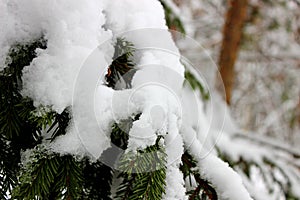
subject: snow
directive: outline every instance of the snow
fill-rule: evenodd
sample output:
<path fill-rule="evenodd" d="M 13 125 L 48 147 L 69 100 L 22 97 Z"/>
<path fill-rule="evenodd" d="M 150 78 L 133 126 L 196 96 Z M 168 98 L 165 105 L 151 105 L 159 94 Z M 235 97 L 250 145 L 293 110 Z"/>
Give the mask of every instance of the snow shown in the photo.
<path fill-rule="evenodd" d="M 241 178 L 233 169 L 229 167 L 229 165 L 211 153 L 207 154 L 206 150 L 195 136 L 196 132 L 185 127 L 183 127 L 181 131 L 185 142 L 185 145 L 191 154 L 197 161 L 197 165 L 199 168 L 201 176 L 211 182 L 221 199 L 225 199 L 236 200 L 243 199 L 248 200 L 252 199 L 247 191 L 244 186 Z M 202 156 L 205 155 L 205 157 Z"/>
<path fill-rule="evenodd" d="M 46 1 L 28 0 L 20 2 L 14 1 L 1 2 L 2 15 L 1 22 L 4 26 L 3 32 L 0 39 L 0 47 L 6 52 L 9 46 L 17 42 L 24 42 L 39 38 L 43 35 L 47 41 L 47 50 L 38 50 L 38 57 L 34 59 L 30 66 L 25 68 L 23 77 L 24 87 L 23 95 L 34 99 L 36 104 L 51 105 L 55 111 L 61 112 L 67 106 L 71 104 L 72 89 L 76 76 L 80 67 L 89 54 L 102 42 L 110 37 L 111 33 L 101 28 L 105 22 L 105 17 L 101 12 L 102 5 L 101 1 L 64 1 L 62 4 L 54 1 Z M 2 59 L 0 63 L 3 63 L 3 55 Z"/>
<path fill-rule="evenodd" d="M 179 169 L 184 148 L 188 149 L 197 160 L 201 175 L 213 184 L 222 199 L 251 199 L 243 184 L 241 179 L 229 166 L 214 155 L 213 147 L 223 125 L 218 127 L 219 122 L 224 120 L 224 104 L 212 103 L 214 111 L 207 117 L 198 93 L 192 93 L 190 87 L 183 88 L 184 78 L 184 67 L 180 61 L 180 54 L 165 23 L 163 7 L 158 1 L 141 0 L 105 1 L 91 0 L 87 1 L 79 0 L 67 0 L 63 2 L 50 1 L 28 0 L 20 1 L 13 0 L 0 2 L 2 14 L 0 24 L 6 28 L 0 33 L 1 65 L 10 46 L 15 43 L 29 41 L 44 36 L 47 41 L 47 46 L 45 50 L 38 49 L 36 58 L 23 71 L 23 87 L 22 94 L 33 99 L 35 106 L 50 106 L 54 111 L 61 113 L 66 107 L 71 106 L 72 120 L 65 135 L 58 137 L 53 143 L 49 144 L 49 149 L 62 154 L 72 154 L 80 157 L 89 156 L 91 160 L 96 160 L 111 145 L 109 138 L 112 124 L 135 116 L 141 112 L 140 118 L 134 122 L 129 132 L 128 151 L 137 151 L 155 143 L 158 135 L 163 135 L 167 156 L 167 166 L 166 193 L 163 199 L 187 199 L 183 176 Z M 104 77 L 113 55 L 113 43 L 117 37 L 122 37 L 133 43 L 136 50 L 134 60 L 138 69 L 132 81 L 132 88 L 117 91 L 103 85 Z M 224 130 L 229 131 L 234 129 L 232 124 L 228 123 Z M 218 111 L 220 115 L 214 114 Z"/>
<path fill-rule="evenodd" d="M 175 122 L 177 121 L 177 116 L 172 114 L 169 118 L 169 122 L 170 126 L 169 125 L 168 133 L 165 137 L 166 152 L 168 156 L 167 159 L 167 167 L 166 186 L 167 184 L 166 190 L 166 194 L 165 194 L 163 199 L 168 200 L 183 199 L 189 199 L 186 195 L 186 190 L 184 186 L 184 181 L 182 172 L 179 170 L 179 166 L 181 162 L 181 157 L 184 152 L 183 141 L 183 139 L 179 133 L 179 130 Z"/>
<path fill-rule="evenodd" d="M 113 33 L 118 34 L 126 32 L 132 30 L 148 28 L 152 28 L 167 29 L 164 17 L 164 11 L 162 5 L 157 1 L 142 0 L 138 3 L 134 0 L 125 0 L 119 1 L 115 0 L 111 1 L 110 0 L 106 0 L 106 4 L 104 8 L 104 12 L 106 17 L 106 27 L 113 31 Z M 133 42 L 137 41 L 140 42 L 144 42 L 143 40 L 139 40 L 139 37 L 134 40 L 129 40 Z"/>
<path fill-rule="evenodd" d="M 177 199 L 187 200 L 188 198 L 185 194 L 186 191 L 183 185 L 184 185 L 183 176 L 178 167 L 171 165 L 172 166 L 168 166 L 166 177 L 166 181 L 167 185 L 166 189 L 166 193 L 163 198 L 165 200 L 179 200 Z"/>
<path fill-rule="evenodd" d="M 71 126 L 68 131 L 68 134 L 64 135 L 65 136 L 60 136 L 56 139 L 55 143 L 51 143 L 49 149 L 51 149 L 53 151 L 61 153 L 62 155 L 69 154 L 75 155 L 81 158 L 85 156 L 89 156 L 89 154 L 82 154 L 82 152 L 85 152 L 85 148 L 82 143 L 79 137 L 78 136 L 77 132 L 74 128 L 74 126 Z"/>

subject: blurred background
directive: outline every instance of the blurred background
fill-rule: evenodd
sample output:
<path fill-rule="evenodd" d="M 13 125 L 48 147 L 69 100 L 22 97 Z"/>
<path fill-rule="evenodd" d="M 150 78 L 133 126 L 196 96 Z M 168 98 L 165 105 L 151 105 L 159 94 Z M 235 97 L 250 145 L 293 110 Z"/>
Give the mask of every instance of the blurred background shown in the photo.
<path fill-rule="evenodd" d="M 300 97 L 300 0 L 160 0 L 165 7 L 166 21 L 171 29 L 184 33 L 201 45 L 191 45 L 186 43 L 184 37 L 173 36 L 182 53 L 187 59 L 191 60 L 198 70 L 202 74 L 210 89 L 210 93 L 215 89 L 219 90 L 228 106 L 229 116 L 225 116 L 224 133 L 216 146 L 219 157 L 225 161 L 240 174 L 246 187 L 254 199 L 261 200 L 269 199 L 280 200 L 299 200 L 300 194 Z M 228 128 L 228 122 L 238 126 L 239 131 Z"/>
<path fill-rule="evenodd" d="M 226 99 L 234 119 L 241 128 L 254 134 L 270 136 L 278 139 L 296 147 L 300 142 L 300 103 L 299 99 L 300 89 L 300 0 L 294 0 L 169 0 L 162 1 L 170 8 L 169 15 L 165 14 L 174 25 L 174 30 L 182 32 L 196 40 L 203 48 L 194 49 L 177 40 L 183 54 L 195 62 L 201 73 L 206 73 L 212 76 L 216 75 L 216 70 L 211 67 L 211 63 L 204 51 L 209 54 L 218 67 L 225 86 Z"/>

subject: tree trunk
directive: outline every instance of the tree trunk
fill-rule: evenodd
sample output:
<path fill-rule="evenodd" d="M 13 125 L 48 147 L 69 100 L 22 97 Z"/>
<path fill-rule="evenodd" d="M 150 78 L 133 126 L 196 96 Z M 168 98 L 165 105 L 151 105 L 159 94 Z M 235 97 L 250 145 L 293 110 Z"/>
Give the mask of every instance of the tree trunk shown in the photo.
<path fill-rule="evenodd" d="M 229 0 L 229 7 L 226 15 L 226 19 L 225 24 L 223 30 L 223 38 L 220 55 L 219 60 L 219 66 L 221 77 L 225 86 L 226 102 L 230 105 L 231 98 L 232 88 L 234 84 L 235 77 L 234 66 L 238 53 L 240 42 L 242 35 L 243 26 L 247 16 L 247 10 L 248 0 Z"/>

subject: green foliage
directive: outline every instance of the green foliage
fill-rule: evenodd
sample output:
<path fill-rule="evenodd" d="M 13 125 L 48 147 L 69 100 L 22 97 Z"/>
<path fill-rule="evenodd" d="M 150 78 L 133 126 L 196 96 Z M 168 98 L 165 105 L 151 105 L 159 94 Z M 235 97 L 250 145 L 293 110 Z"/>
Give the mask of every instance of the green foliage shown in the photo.
<path fill-rule="evenodd" d="M 161 199 L 165 192 L 166 180 L 166 155 L 164 147 L 159 141 L 162 137 L 158 137 L 157 143 L 135 153 L 129 152 L 122 155 L 115 153 L 113 148 L 106 149 L 99 160 L 91 164 L 86 157 L 79 161 L 70 155 L 61 155 L 49 151 L 40 144 L 43 140 L 42 132 L 52 133 L 49 143 L 53 142 L 59 135 L 64 135 L 71 119 L 71 107 L 66 108 L 61 114 L 52 111 L 50 107 L 34 107 L 32 100 L 23 97 L 20 93 L 22 86 L 21 76 L 23 67 L 29 65 L 35 55 L 36 48 L 46 48 L 46 42 L 41 39 L 36 41 L 24 44 L 17 44 L 11 50 L 7 62 L 7 67 L 0 74 L 1 103 L 0 108 L 0 143 L 2 147 L 0 151 L 0 181 L 1 194 L 0 199 L 7 199 L 6 193 L 13 189 L 11 195 L 15 199 L 111 199 L 111 186 L 114 174 L 123 180 L 118 189 L 116 195 L 116 199 Z M 135 50 L 132 44 L 123 38 L 118 38 L 115 47 L 114 61 L 109 67 L 106 77 L 107 85 L 115 89 L 120 89 L 118 82 L 121 78 L 125 83 L 127 88 L 131 87 L 130 83 L 135 71 L 132 59 Z M 128 140 L 128 133 L 134 121 L 139 119 L 140 113 L 136 116 L 112 125 L 111 143 L 123 150 L 127 150 Z M 188 73 L 187 78 L 191 83 L 193 89 L 199 89 L 202 95 L 205 90 L 192 74 Z M 25 152 L 26 158 L 21 161 L 21 150 L 32 149 Z M 187 164 L 184 174 L 194 173 Z M 110 161 L 109 167 L 99 161 L 104 159 Z M 114 171 L 110 166 L 114 166 L 118 163 L 120 171 Z M 120 163 L 115 162 L 120 158 Z M 197 172 L 194 177 L 198 177 Z"/>
<path fill-rule="evenodd" d="M 0 199 L 7 199 L 6 192 L 11 192 L 11 188 L 14 186 L 17 181 L 16 172 L 18 168 L 19 154 L 19 152 L 11 147 L 4 138 L 0 134 L 0 146 L 1 144 L 0 156 Z"/>
<path fill-rule="evenodd" d="M 35 50 L 38 48 L 45 49 L 46 47 L 46 41 L 42 38 L 27 43 L 23 43 L 15 44 L 10 50 L 7 57 L 6 62 L 7 67 L 1 72 L 1 76 L 4 76 L 9 79 L 10 83 L 11 83 L 10 86 L 13 86 L 12 90 L 7 90 L 7 92 L 16 92 L 21 86 L 21 79 L 23 67 L 24 67 L 30 64 L 31 62 L 36 56 Z"/>
<path fill-rule="evenodd" d="M 111 143 L 124 150 L 127 148 L 129 135 L 128 136 L 129 131 L 131 128 L 134 121 L 138 120 L 141 114 L 142 113 L 140 113 L 131 118 L 124 120 L 122 120 L 118 123 L 113 124 L 112 128 L 111 137 Z"/>
<path fill-rule="evenodd" d="M 84 197 L 87 199 L 99 199 L 107 200 L 111 199 L 111 186 L 113 175 L 115 172 L 110 166 L 114 166 L 116 161 L 119 156 L 118 152 L 114 151 L 114 148 L 109 148 L 103 152 L 100 159 L 101 161 L 105 160 L 107 162 L 104 164 L 99 161 L 94 162 L 96 163 L 91 163 L 87 160 L 84 161 Z M 125 120 L 119 123 L 114 123 L 112 127 L 111 136 L 111 143 L 117 147 L 126 150 L 128 143 L 128 132 L 129 128 L 131 128 L 133 120 L 136 120 L 137 118 Z"/>
<path fill-rule="evenodd" d="M 270 24 L 269 24 L 267 28 L 270 30 L 274 30 L 279 28 L 280 26 L 279 21 L 278 23 L 277 19 L 272 19 Z"/>
<path fill-rule="evenodd" d="M 164 9 L 165 13 L 165 17 L 167 25 L 169 28 L 169 29 L 178 31 L 184 34 L 186 33 L 183 24 L 180 19 L 180 17 L 176 15 L 173 11 L 164 1 L 165 0 L 160 0 L 161 3 Z"/>
<path fill-rule="evenodd" d="M 101 200 L 110 200 L 111 198 L 111 186 L 113 173 L 112 169 L 99 161 L 92 163 L 86 159 L 82 162 L 84 162 L 84 168 L 83 172 L 84 180 L 83 187 L 84 185 L 84 199 Z"/>
<path fill-rule="evenodd" d="M 134 64 L 131 59 L 135 50 L 132 43 L 131 43 L 127 41 L 123 38 L 117 38 L 117 40 L 115 46 L 115 50 L 113 58 L 113 62 L 111 64 L 108 68 L 108 71 L 105 77 L 106 78 L 107 86 L 111 87 L 115 89 L 123 89 L 122 87 L 126 88 L 130 88 L 131 86 L 131 82 L 132 78 L 136 71 L 136 70 L 133 69 Z M 120 84 L 124 84 L 124 85 L 116 87 L 118 82 L 119 86 Z"/>
<path fill-rule="evenodd" d="M 133 54 L 135 51 L 134 45 L 130 42 L 128 41 L 124 38 L 117 38 L 117 40 L 114 46 L 115 48 L 114 56 L 113 57 L 113 61 L 121 56 L 125 56 L 127 60 L 131 57 L 133 56 Z M 130 64 L 131 62 L 131 60 L 128 60 L 129 62 Z"/>
<path fill-rule="evenodd" d="M 20 199 L 47 199 L 51 197 L 50 199 L 77 199 L 80 197 L 82 189 L 82 166 L 71 156 L 61 156 L 57 154 L 47 152 L 47 150 L 42 148 L 35 148 L 28 159 L 27 157 L 28 162 L 22 168 L 19 180 L 20 184 L 14 189 L 13 194 L 13 198 Z"/>
<path fill-rule="evenodd" d="M 47 119 L 51 119 L 49 121 L 53 122 L 51 126 L 48 130 L 47 132 L 53 131 L 52 132 L 51 141 L 53 141 L 57 136 L 64 135 L 69 124 L 70 119 L 69 108 L 69 107 L 65 109 L 64 110 L 61 114 L 50 112 L 51 113 L 46 113 L 45 117 L 44 117 L 40 118 L 45 122 L 48 122 L 48 120 L 45 121 L 45 118 Z"/>
<path fill-rule="evenodd" d="M 0 154 L 0 173 L 1 181 L 0 185 L 1 191 L 0 195 L 1 200 L 6 198 L 6 192 L 10 192 L 16 183 L 17 179 L 16 174 L 19 169 L 20 157 L 20 151 L 29 148 L 33 147 L 40 142 L 41 129 L 35 121 L 30 120 L 31 113 L 35 108 L 32 101 L 21 96 L 20 91 L 22 87 L 22 82 L 21 78 L 23 67 L 29 65 L 32 59 L 36 57 L 35 49 L 40 48 L 46 48 L 46 42 L 42 39 L 32 42 L 14 45 L 10 50 L 6 62 L 6 66 L 0 73 L 0 89 L 1 93 L 0 104 L 0 141 L 1 145 Z"/>
<path fill-rule="evenodd" d="M 51 187 L 59 168 L 60 162 L 54 155 L 48 156 L 44 154 L 38 150 L 35 150 L 29 158 L 29 162 L 23 167 L 21 175 L 19 181 L 21 184 L 13 190 L 13 198 L 20 199 L 39 199 L 44 198 L 49 195 L 49 191 L 51 190 Z"/>
<path fill-rule="evenodd" d="M 1 92 L 0 107 L 0 130 L 1 134 L 5 136 L 6 139 L 10 140 L 21 135 L 21 129 L 24 136 L 24 129 L 28 130 L 29 134 L 27 136 L 31 133 L 35 133 L 41 131 L 38 129 L 34 130 L 37 124 L 29 122 L 28 118 L 31 112 L 35 109 L 32 103 L 29 99 L 23 98 L 20 93 L 22 86 L 21 76 L 23 67 L 29 65 L 32 59 L 36 56 L 35 49 L 40 48 L 45 48 L 45 44 L 44 40 L 40 39 L 33 43 L 19 44 L 10 49 L 8 57 L 6 61 L 7 66 L 0 73 L 0 88 Z"/>
<path fill-rule="evenodd" d="M 38 48 L 46 48 L 46 40 L 40 39 L 35 41 L 27 43 L 14 45 L 10 50 L 6 62 L 6 67 L 0 73 L 1 104 L 0 105 L 0 142 L 2 147 L 0 152 L 1 158 L 0 165 L 1 181 L 0 185 L 1 191 L 1 199 L 7 198 L 6 193 L 11 191 L 19 181 L 20 185 L 14 189 L 14 194 L 18 199 L 22 198 L 26 199 L 39 198 L 45 197 L 54 186 L 52 185 L 53 179 L 58 177 L 53 176 L 57 170 L 64 172 L 69 172 L 68 179 L 74 182 L 71 187 L 66 187 L 67 196 L 73 195 L 76 185 L 74 181 L 75 177 L 70 176 L 77 171 L 71 158 L 55 156 L 47 157 L 44 155 L 34 155 L 38 157 L 32 157 L 33 161 L 27 167 L 29 168 L 18 181 L 17 176 L 20 169 L 21 158 L 20 151 L 34 147 L 40 143 L 42 139 L 41 135 L 43 130 L 48 126 L 51 126 L 48 131 L 53 131 L 52 139 L 59 135 L 64 134 L 69 120 L 67 110 L 60 114 L 58 114 L 45 107 L 37 108 L 33 107 L 33 102 L 29 99 L 21 96 L 20 91 L 22 88 L 22 79 L 21 79 L 23 67 L 29 65 L 36 55 L 35 50 Z M 68 166 L 68 171 L 61 166 Z M 60 181 L 64 178 L 61 173 Z"/>
<path fill-rule="evenodd" d="M 201 96 L 204 101 L 209 100 L 209 92 L 204 88 L 202 84 L 191 72 L 186 69 L 185 72 L 185 80 L 186 78 L 185 84 L 189 83 L 193 90 L 199 90 L 201 94 Z"/>
<path fill-rule="evenodd" d="M 192 178 L 194 178 L 197 183 L 197 187 L 187 192 L 188 195 L 190 200 L 199 200 L 206 199 L 217 200 L 218 198 L 217 194 L 215 190 L 208 181 L 202 179 L 198 171 L 197 167 L 197 163 L 193 158 L 188 152 L 185 152 L 182 156 L 182 164 L 180 165 L 180 169 L 184 176 L 185 180 L 188 176 L 190 181 L 190 185 L 192 185 Z"/>
<path fill-rule="evenodd" d="M 31 100 L 22 97 L 19 92 L 22 86 L 21 77 L 21 72 L 17 72 L 7 67 L 5 72 L 1 73 L 1 85 L 5 91 L 1 100 L 9 104 L 14 103 L 10 110 L 1 109 L 4 117 L 1 117 L 2 122 L 1 131 L 8 134 L 11 140 L 16 140 L 17 137 L 23 136 L 24 132 L 23 123 L 33 128 L 25 133 L 33 140 L 29 141 L 21 137 L 20 144 L 25 146 L 21 148 L 16 148 L 12 146 L 12 142 L 8 142 L 5 137 L 1 137 L 0 141 L 5 148 L 1 150 L 1 172 L 3 172 L 1 183 L 1 187 L 2 197 L 5 198 L 5 193 L 17 183 L 17 187 L 14 188 L 13 193 L 14 198 L 21 199 L 75 199 L 79 198 L 90 199 L 110 199 L 110 190 L 112 179 L 113 170 L 98 161 L 94 163 L 89 163 L 85 157 L 81 162 L 77 161 L 71 156 L 62 156 L 49 152 L 45 152 L 37 146 L 31 153 L 31 157 L 26 159 L 30 161 L 24 165 L 18 179 L 16 176 L 20 170 L 18 165 L 21 161 L 20 150 L 34 147 L 41 142 L 41 131 L 44 130 L 51 134 L 50 143 L 58 136 L 65 134 L 70 120 L 70 108 L 66 108 L 61 114 L 52 111 L 49 107 L 42 107 L 35 108 Z M 134 50 L 132 44 L 122 39 L 117 39 L 115 56 L 119 55 L 109 68 L 113 73 L 108 79 L 117 75 L 123 75 L 128 72 L 128 66 L 132 67 L 133 65 L 130 59 Z M 34 48 L 24 47 L 17 45 L 21 51 L 13 50 L 14 56 L 10 56 L 10 62 L 17 66 L 18 69 L 22 70 L 21 64 L 29 65 L 34 56 L 25 63 L 16 62 L 17 59 L 27 60 L 22 57 L 28 54 L 34 54 Z M 112 130 L 112 142 L 124 149 L 127 147 L 128 135 L 124 132 L 115 124 Z M 127 124 L 131 127 L 133 118 L 119 125 L 123 126 Z M 110 148 L 102 154 L 102 158 L 110 156 Z M 8 167 L 13 162 L 16 167 L 13 171 Z M 11 159 L 6 159 L 13 153 L 17 154 Z M 11 74 L 18 74 L 17 78 L 13 79 Z M 8 122 L 13 123 L 7 125 L 3 122 Z M 116 158 L 113 158 L 111 162 L 115 162 Z M 113 81 L 109 82 L 114 86 Z M 30 52 L 24 51 L 30 49 Z M 32 45 L 37 46 L 34 42 Z"/>
<path fill-rule="evenodd" d="M 128 144 L 128 140 L 129 136 L 128 137 L 128 132 L 122 131 L 125 130 L 121 128 L 122 125 L 118 124 L 115 123 L 112 127 L 111 140 L 112 143 L 118 147 L 123 149 L 124 150 L 126 149 Z M 128 124 L 124 124 L 123 127 L 126 125 L 127 126 L 132 126 Z"/>
<path fill-rule="evenodd" d="M 29 120 L 36 123 L 38 127 L 40 127 L 45 130 L 48 126 L 51 126 L 55 118 L 56 113 L 53 111 L 52 111 L 50 107 L 45 107 L 41 106 L 35 109 L 35 110 L 31 112 L 31 117 L 30 115 Z"/>
<path fill-rule="evenodd" d="M 121 172 L 120 176 L 124 179 L 118 189 L 116 198 L 119 199 L 161 199 L 163 194 L 165 193 L 165 189 L 166 181 L 165 183 L 166 173 L 166 158 L 167 156 L 163 147 L 159 144 L 160 136 L 155 145 L 150 146 L 143 150 L 139 150 L 137 153 L 129 152 L 122 155 L 119 165 L 119 169 Z"/>
<path fill-rule="evenodd" d="M 82 171 L 83 171 L 81 163 L 75 160 L 75 158 L 70 155 L 67 155 L 62 157 L 58 156 L 56 157 L 60 162 L 59 168 L 54 181 L 52 189 L 57 196 L 55 199 L 67 199 L 80 199 L 81 197 L 82 191 L 83 175 Z"/>

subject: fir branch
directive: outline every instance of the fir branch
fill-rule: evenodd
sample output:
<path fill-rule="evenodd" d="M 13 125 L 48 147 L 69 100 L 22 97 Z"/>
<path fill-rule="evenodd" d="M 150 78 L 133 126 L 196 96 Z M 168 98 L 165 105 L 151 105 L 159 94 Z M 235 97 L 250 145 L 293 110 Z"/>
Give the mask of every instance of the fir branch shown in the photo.
<path fill-rule="evenodd" d="M 54 121 L 51 126 L 47 131 L 47 132 L 51 132 L 52 130 L 51 142 L 57 137 L 66 133 L 66 130 L 69 124 L 70 119 L 71 119 L 69 111 L 71 109 L 68 107 L 64 109 L 64 110 L 61 114 L 55 113 L 49 113 L 51 120 L 53 120 Z"/>
<path fill-rule="evenodd" d="M 7 66 L 2 73 L 3 75 L 11 77 L 13 82 L 14 82 L 17 87 L 21 88 L 21 79 L 23 67 L 28 66 L 31 62 L 36 56 L 36 49 L 40 48 L 41 49 L 45 49 L 47 44 L 46 40 L 42 37 L 40 39 L 34 40 L 30 42 L 24 43 L 18 43 L 14 45 L 13 45 L 8 54 L 8 56 L 6 60 L 6 64 Z"/>
<path fill-rule="evenodd" d="M 12 47 L 9 52 L 8 56 L 6 60 L 6 66 L 3 71 L 0 72 L 0 88 L 1 92 L 0 105 L 0 120 L 1 134 L 4 134 L 7 139 L 10 140 L 21 135 L 21 129 L 23 135 L 24 126 L 31 127 L 33 128 L 32 133 L 38 132 L 40 130 L 34 130 L 35 124 L 30 124 L 27 117 L 34 107 L 33 108 L 32 102 L 22 97 L 20 93 L 22 86 L 21 76 L 23 67 L 27 66 L 36 56 L 35 50 L 38 48 L 46 48 L 45 40 L 41 39 L 34 42 L 23 44 L 17 44 Z"/>
<path fill-rule="evenodd" d="M 108 71 L 105 77 L 106 78 L 107 86 L 115 89 L 119 89 L 130 88 L 131 86 L 131 82 L 132 78 L 136 71 L 133 67 L 134 65 L 133 61 L 131 59 L 135 50 L 132 43 L 131 43 L 127 41 L 123 38 L 117 38 L 117 40 L 115 46 L 115 50 L 113 58 L 113 62 L 111 64 L 108 68 Z"/>
<path fill-rule="evenodd" d="M 131 64 L 133 62 L 130 59 L 130 57 L 132 57 L 135 50 L 133 43 L 132 43 L 128 41 L 124 38 L 117 38 L 117 40 L 115 44 L 115 51 L 114 53 L 113 60 L 115 60 L 120 57 L 123 56 L 124 56 L 123 58 L 128 60 Z"/>
<path fill-rule="evenodd" d="M 112 126 L 111 139 L 112 144 L 115 145 L 120 148 L 124 150 L 127 148 L 129 136 L 128 133 L 128 131 L 122 131 L 124 130 L 128 130 L 130 129 L 132 125 L 132 121 L 131 121 L 120 124 L 121 123 L 117 124 L 116 123 Z M 125 127 L 126 126 L 128 127 Z"/>
<path fill-rule="evenodd" d="M 20 91 L 22 88 L 22 83 L 21 78 L 23 67 L 29 65 L 30 63 L 36 56 L 35 50 L 38 48 L 45 48 L 46 44 L 45 40 L 39 39 L 32 42 L 16 44 L 10 49 L 6 61 L 6 66 L 0 73 L 0 92 L 1 90 L 0 99 L 0 138 L 2 145 L 0 152 L 1 155 L 0 160 L 1 194 L 0 198 L 5 199 L 6 192 L 11 192 L 11 188 L 15 186 L 17 178 L 16 176 L 19 169 L 18 163 L 20 163 L 20 150 L 30 148 L 39 143 L 40 129 L 36 125 L 36 123 L 29 120 L 28 117 L 33 109 L 34 109 L 33 102 L 21 96 Z"/>
<path fill-rule="evenodd" d="M 41 149 L 35 149 L 32 154 L 29 158 L 29 162 L 24 166 L 23 166 L 19 180 L 20 184 L 15 188 L 14 188 L 12 197 L 18 199 L 35 199 L 44 198 L 48 196 L 51 190 L 52 184 L 54 182 L 56 174 L 58 173 L 59 166 L 61 161 L 60 158 L 52 155 L 50 156 L 44 153 L 43 153 Z"/>
<path fill-rule="evenodd" d="M 195 179 L 198 185 L 195 189 L 187 193 L 191 196 L 189 196 L 189 200 L 195 200 L 199 199 L 200 193 L 201 189 L 202 191 L 202 196 L 206 198 L 208 197 L 209 199 L 213 200 L 217 200 L 218 198 L 217 194 L 215 190 L 210 184 L 208 181 L 202 179 L 199 173 L 195 168 L 196 168 L 196 163 L 197 163 L 193 158 L 188 152 L 185 152 L 182 156 L 182 164 L 180 167 L 180 168 L 183 173 L 185 179 L 188 176 L 193 176 Z"/>
<path fill-rule="evenodd" d="M 177 16 L 171 8 L 171 7 L 166 4 L 164 0 L 159 0 L 163 7 L 165 12 L 165 15 L 166 23 L 169 29 L 181 32 L 181 33 L 185 34 L 186 32 L 182 22 L 179 16 Z"/>
<path fill-rule="evenodd" d="M 80 162 L 77 162 L 74 157 L 70 155 L 68 155 L 61 157 L 57 156 L 55 157 L 61 161 L 58 170 L 58 172 L 53 183 L 53 190 L 57 195 L 56 199 L 79 199 L 81 198 L 83 187 L 82 189 L 83 179 L 83 168 Z"/>
<path fill-rule="evenodd" d="M 200 193 L 201 187 L 202 186 L 198 185 L 195 190 L 192 190 L 187 193 L 187 194 L 191 195 L 189 197 L 189 200 L 200 200 Z"/>
<path fill-rule="evenodd" d="M 29 120 L 36 123 L 38 127 L 45 130 L 47 127 L 52 125 L 55 120 L 55 118 L 57 114 L 56 112 L 52 111 L 50 107 L 45 106 L 41 106 L 35 109 L 35 110 L 31 112 L 31 117 L 30 115 Z"/>
<path fill-rule="evenodd" d="M 119 175 L 124 178 L 122 183 L 119 187 L 116 198 L 119 199 L 161 199 L 163 194 L 165 193 L 165 189 L 166 181 L 165 183 L 166 173 L 166 158 L 167 156 L 163 147 L 158 144 L 160 137 L 156 143 L 156 144 L 146 148 L 145 150 L 140 150 L 136 153 L 128 152 L 121 156 L 120 163 L 120 170 L 123 172 Z"/>
<path fill-rule="evenodd" d="M 19 179 L 19 184 L 13 191 L 13 198 L 20 199 L 77 199 L 81 197 L 82 191 L 82 184 L 83 180 L 82 171 L 82 165 L 74 159 L 76 158 L 69 155 L 63 156 L 49 152 L 45 149 L 38 146 L 31 153 L 28 159 L 28 163 L 23 166 Z"/>
<path fill-rule="evenodd" d="M 199 90 L 201 95 L 202 99 L 205 101 L 209 100 L 210 96 L 208 91 L 207 90 L 202 84 L 191 72 L 186 69 L 185 72 L 185 83 L 183 84 L 190 84 L 190 86 L 191 86 L 193 90 Z"/>
<path fill-rule="evenodd" d="M 131 128 L 134 121 L 139 120 L 141 113 L 137 114 L 133 117 L 131 117 L 125 120 L 121 120 L 120 122 L 116 123 L 113 124 L 111 134 L 110 136 L 112 144 L 124 150 L 127 148 L 129 136 L 128 134 Z"/>
<path fill-rule="evenodd" d="M 83 184 L 84 188 L 84 195 L 83 195 L 85 199 L 102 200 L 111 200 L 111 194 L 110 190 L 111 190 L 112 177 L 113 173 L 112 169 L 99 161 L 92 163 L 86 159 L 82 162 L 84 162 L 84 171 L 83 169 L 84 180 Z"/>
<path fill-rule="evenodd" d="M 98 161 L 91 163 L 87 160 L 84 161 L 84 171 L 83 169 L 84 177 L 84 197 L 88 199 L 100 199 L 107 200 L 111 199 L 111 189 L 112 177 L 114 173 L 118 173 L 108 166 L 114 166 L 116 161 L 120 155 L 115 150 L 115 148 L 109 148 L 103 152 L 100 158 L 101 162 L 105 160 L 105 164 Z M 123 120 L 117 124 L 118 123 L 114 123 L 112 127 L 111 135 L 110 135 L 112 146 L 114 145 L 119 148 L 125 150 L 128 144 L 128 132 L 132 125 L 133 121 L 139 119 L 140 113 L 132 119 Z"/>
<path fill-rule="evenodd" d="M 7 191 L 9 195 L 10 194 L 13 187 L 16 185 L 17 181 L 16 171 L 18 170 L 19 166 L 18 167 L 19 159 L 19 152 L 14 149 L 12 149 L 10 145 L 8 145 L 7 141 L 0 134 L 0 147 L 1 145 L 0 152 L 0 156 L 1 160 L 0 161 L 0 199 L 8 199 L 7 195 Z"/>

